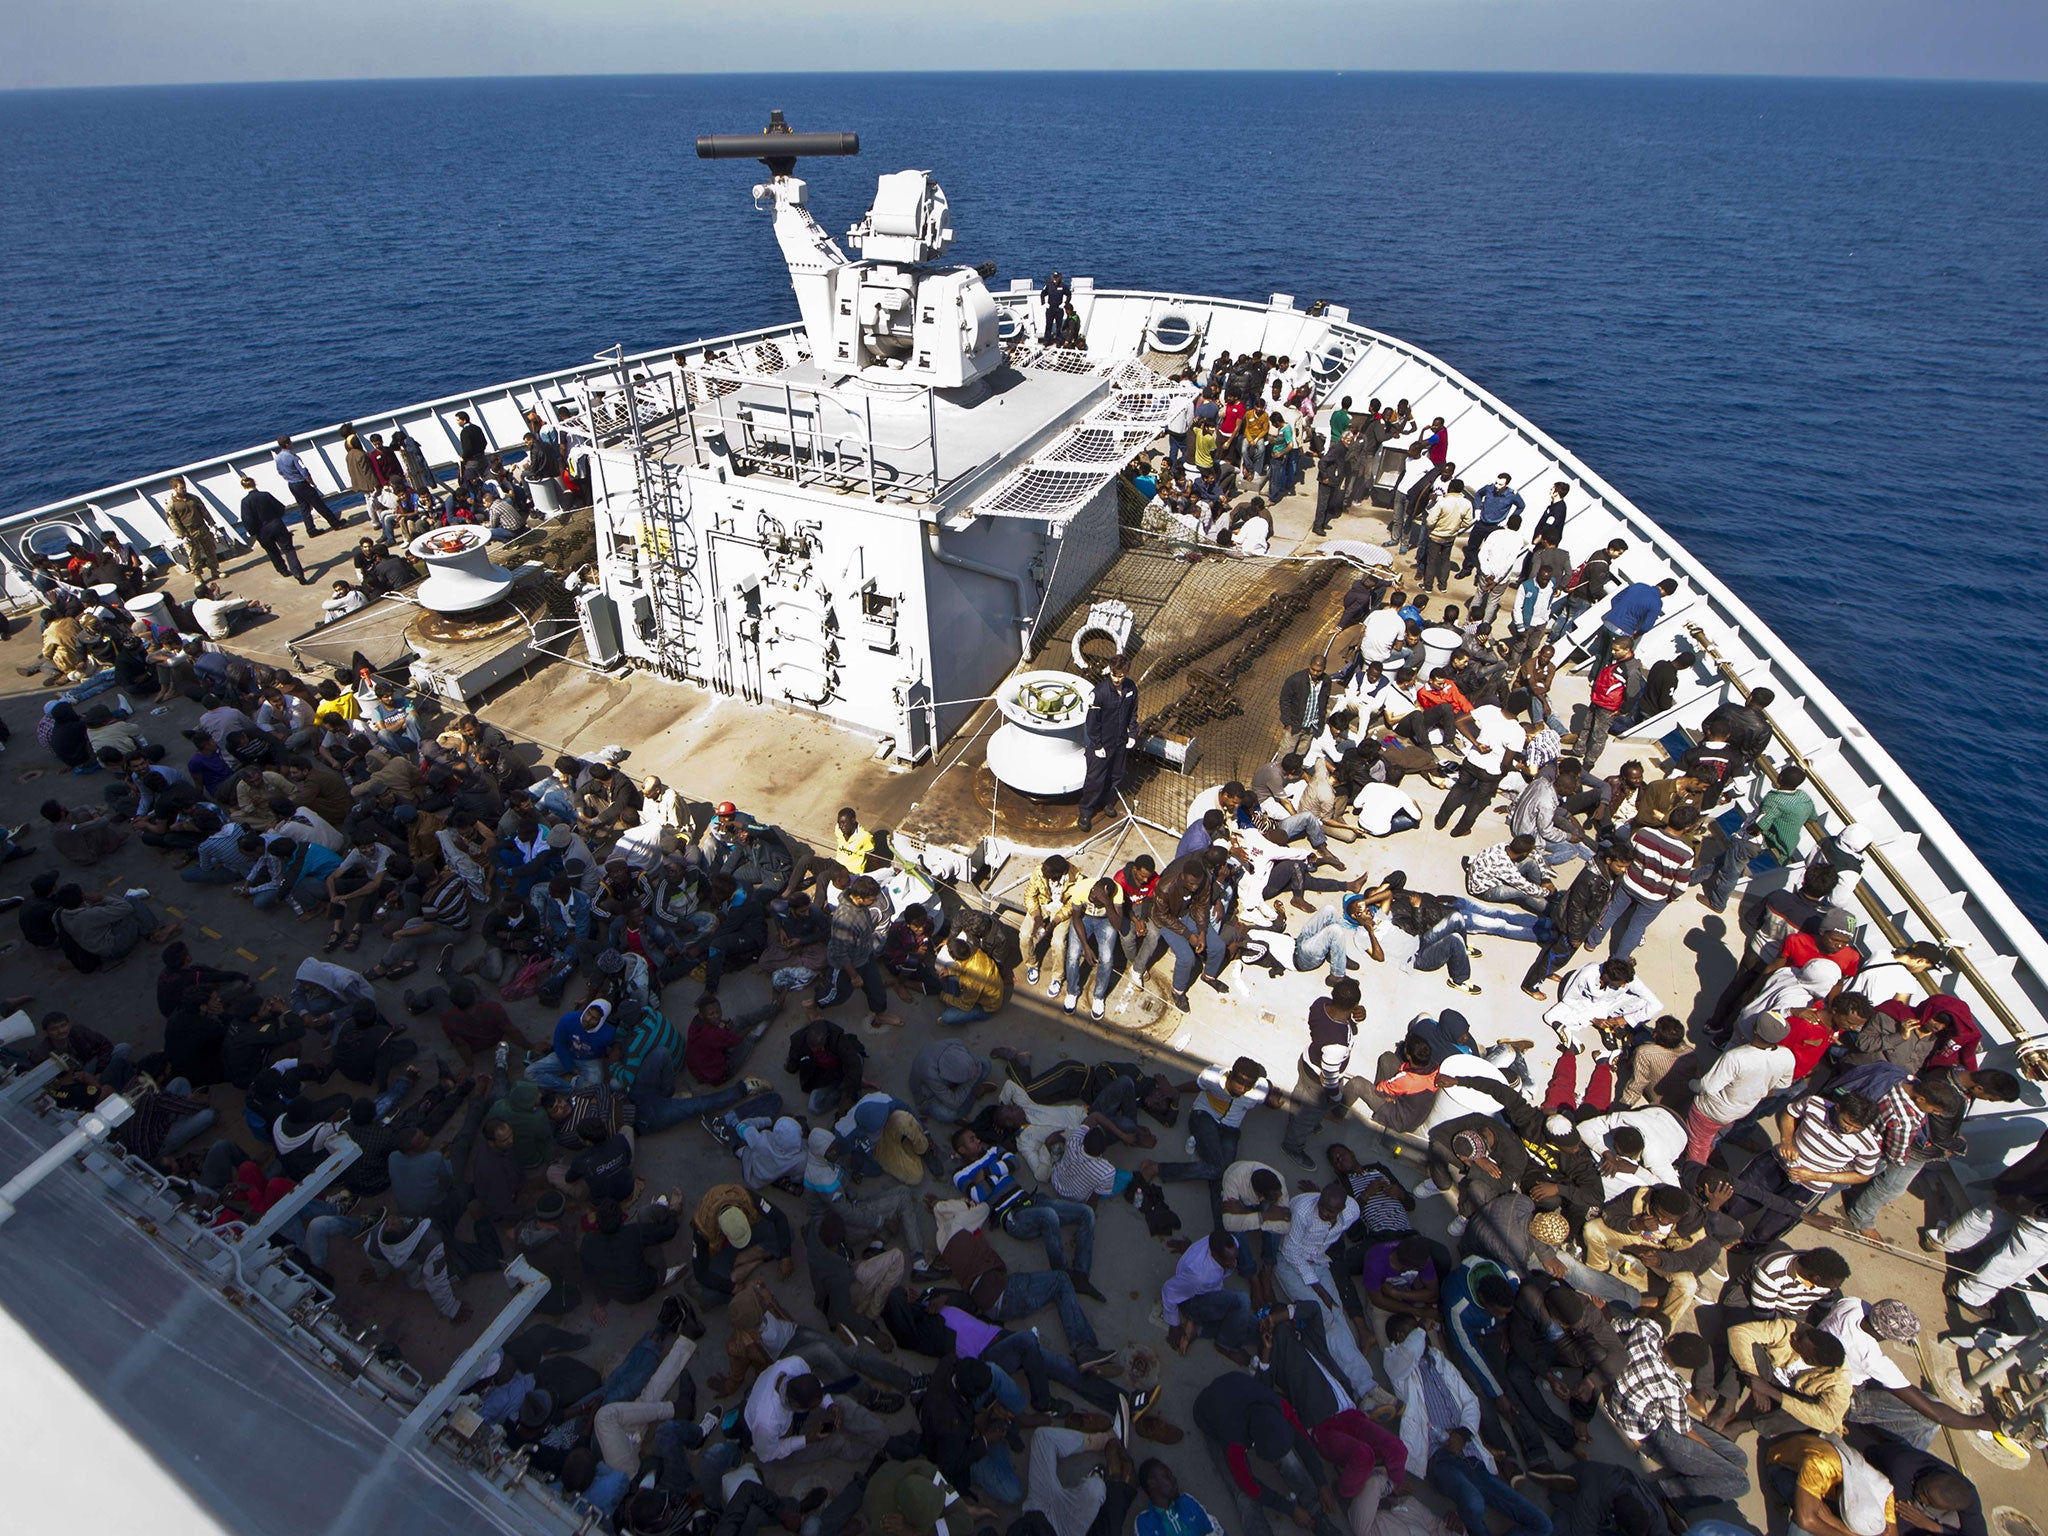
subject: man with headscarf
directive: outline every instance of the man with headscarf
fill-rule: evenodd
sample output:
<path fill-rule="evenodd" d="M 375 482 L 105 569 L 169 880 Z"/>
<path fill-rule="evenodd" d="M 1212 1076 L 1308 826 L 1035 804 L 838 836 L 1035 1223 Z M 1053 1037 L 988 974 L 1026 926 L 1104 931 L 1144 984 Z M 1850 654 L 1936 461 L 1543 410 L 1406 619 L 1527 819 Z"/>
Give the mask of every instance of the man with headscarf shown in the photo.
<path fill-rule="evenodd" d="M 801 1172 L 805 1162 L 805 1135 L 803 1126 L 792 1117 L 770 1113 L 743 1117 L 733 1110 L 727 1114 L 739 1143 L 737 1151 L 743 1181 L 751 1190 L 763 1190 L 772 1184 L 793 1178 Z"/>
<path fill-rule="evenodd" d="M 912 1062 L 909 1081 L 911 1100 L 919 1114 L 927 1120 L 951 1125 L 965 1121 L 976 1098 L 996 1092 L 994 1085 L 983 1088 L 993 1066 L 989 1060 L 975 1056 L 962 1040 L 950 1037 L 922 1047 Z"/>

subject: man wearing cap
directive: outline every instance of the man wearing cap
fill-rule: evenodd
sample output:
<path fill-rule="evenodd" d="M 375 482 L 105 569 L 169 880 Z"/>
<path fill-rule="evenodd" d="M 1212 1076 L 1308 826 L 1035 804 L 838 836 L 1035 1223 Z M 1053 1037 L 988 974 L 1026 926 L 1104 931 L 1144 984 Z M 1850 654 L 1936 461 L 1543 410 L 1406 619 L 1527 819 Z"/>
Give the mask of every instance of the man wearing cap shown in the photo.
<path fill-rule="evenodd" d="M 1867 1425 L 1923 1451 L 1933 1442 L 1937 1428 L 1988 1431 L 1999 1428 L 1997 1419 L 1988 1412 L 1966 1413 L 1955 1409 L 1915 1386 L 1882 1346 L 1887 1343 L 1910 1344 L 1920 1335 L 1921 1322 L 1907 1303 L 1894 1297 L 1872 1302 L 1845 1295 L 1827 1314 L 1819 1326 L 1842 1342 L 1845 1356 L 1842 1368 L 1857 1385 L 1847 1417 L 1848 1423 Z"/>
<path fill-rule="evenodd" d="M 1704 1165 L 1718 1140 L 1730 1127 L 1750 1118 L 1768 1095 L 1792 1086 L 1797 1068 L 1792 1052 L 1783 1045 L 1789 1029 L 1781 1015 L 1768 1013 L 1756 1020 L 1751 1041 L 1728 1048 L 1691 1086 L 1695 1096 L 1687 1115 L 1687 1161 Z"/>
<path fill-rule="evenodd" d="M 783 1279 L 794 1272 L 794 1236 L 787 1217 L 777 1208 L 739 1184 L 726 1183 L 710 1186 L 693 1213 L 693 1271 L 708 1304 L 716 1305 L 728 1300 L 756 1268 L 777 1260 Z"/>

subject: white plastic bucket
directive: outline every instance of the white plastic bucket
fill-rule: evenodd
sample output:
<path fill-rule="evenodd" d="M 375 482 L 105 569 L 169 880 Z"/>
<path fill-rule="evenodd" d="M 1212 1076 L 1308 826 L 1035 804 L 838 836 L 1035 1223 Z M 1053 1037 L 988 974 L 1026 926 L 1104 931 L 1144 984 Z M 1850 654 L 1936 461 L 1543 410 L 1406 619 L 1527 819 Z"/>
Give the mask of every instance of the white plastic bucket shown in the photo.
<path fill-rule="evenodd" d="M 1421 631 L 1424 648 L 1422 671 L 1424 679 L 1437 668 L 1445 665 L 1450 655 L 1461 646 L 1463 638 L 1460 632 L 1447 626 L 1431 626 Z"/>

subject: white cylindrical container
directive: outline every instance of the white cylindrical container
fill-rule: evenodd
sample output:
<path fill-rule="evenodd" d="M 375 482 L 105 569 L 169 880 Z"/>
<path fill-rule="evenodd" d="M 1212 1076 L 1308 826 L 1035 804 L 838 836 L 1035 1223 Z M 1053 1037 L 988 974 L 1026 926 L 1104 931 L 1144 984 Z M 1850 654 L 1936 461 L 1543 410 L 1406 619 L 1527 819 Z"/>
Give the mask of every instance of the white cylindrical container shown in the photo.
<path fill-rule="evenodd" d="M 1053 669 L 1019 673 L 1000 684 L 994 701 L 1007 722 L 991 736 L 985 755 L 991 772 L 1002 784 L 1032 796 L 1055 797 L 1079 792 L 1085 782 L 1087 762 L 1083 731 L 1092 683 L 1074 674 Z"/>
<path fill-rule="evenodd" d="M 1461 646 L 1463 637 L 1459 631 L 1445 626 L 1433 626 L 1422 629 L 1421 634 L 1424 647 L 1422 670 L 1424 680 L 1437 668 L 1445 665 L 1450 655 Z"/>
<path fill-rule="evenodd" d="M 437 528 L 414 538 L 407 547 L 410 553 L 428 563 L 429 573 L 415 595 L 422 606 L 439 613 L 463 613 L 485 607 L 509 595 L 513 582 L 513 574 L 489 560 L 490 531 L 484 525 L 468 524 Z"/>

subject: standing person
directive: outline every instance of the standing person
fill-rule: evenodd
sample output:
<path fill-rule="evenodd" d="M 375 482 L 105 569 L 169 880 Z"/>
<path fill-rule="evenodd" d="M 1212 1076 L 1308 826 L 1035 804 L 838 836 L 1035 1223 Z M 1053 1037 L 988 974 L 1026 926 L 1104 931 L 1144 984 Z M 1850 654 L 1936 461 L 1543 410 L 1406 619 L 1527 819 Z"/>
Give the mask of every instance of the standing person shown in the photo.
<path fill-rule="evenodd" d="M 1237 1160 L 1242 1127 L 1251 1110 L 1267 1101 L 1272 1087 L 1261 1063 L 1249 1057 L 1239 1057 L 1228 1070 L 1212 1064 L 1195 1079 L 1176 1086 L 1178 1093 L 1200 1094 L 1190 1109 L 1188 1147 L 1194 1161 L 1162 1164 L 1157 1177 L 1162 1181 L 1199 1180 L 1209 1183 L 1213 1222 L 1220 1226 L 1222 1213 L 1221 1180 L 1228 1167 Z"/>
<path fill-rule="evenodd" d="M 1629 864 L 1604 913 L 1585 938 L 1586 948 L 1593 948 L 1612 931 L 1610 954 L 1616 958 L 1628 958 L 1641 943 L 1653 921 L 1689 885 L 1697 856 L 1684 834 L 1698 822 L 1700 813 L 1691 803 L 1681 803 L 1674 809 L 1665 827 L 1637 827 L 1630 840 Z"/>
<path fill-rule="evenodd" d="M 458 428 L 459 479 L 465 482 L 482 478 L 486 466 L 485 462 L 489 452 L 488 440 L 482 428 L 473 422 L 466 411 L 458 411 L 454 417 Z"/>
<path fill-rule="evenodd" d="M 1446 590 L 1451 572 L 1451 552 L 1455 541 L 1471 527 L 1474 521 L 1473 504 L 1461 479 L 1452 479 L 1446 492 L 1429 512 L 1424 532 L 1424 539 L 1417 566 L 1417 579 L 1421 592 Z"/>
<path fill-rule="evenodd" d="M 436 482 L 419 443 L 401 424 L 394 427 L 389 446 L 401 461 L 405 480 L 411 490 L 424 496 L 431 491 Z"/>
<path fill-rule="evenodd" d="M 1538 516 L 1532 537 L 1539 545 L 1546 541 L 1553 547 L 1561 547 L 1567 515 L 1566 499 L 1570 488 L 1568 482 L 1554 482 L 1550 488 L 1550 499 Z"/>
<path fill-rule="evenodd" d="M 1310 1005 L 1308 1023 L 1309 1039 L 1299 1062 L 1297 1083 L 1291 1095 L 1295 1107 L 1282 1142 L 1282 1151 L 1304 1171 L 1314 1171 L 1316 1163 L 1306 1150 L 1310 1139 L 1331 1115 L 1342 1115 L 1345 1105 L 1345 1092 L 1354 1042 L 1367 1017 L 1358 981 L 1340 974 L 1330 981 L 1330 996 Z"/>
<path fill-rule="evenodd" d="M 170 483 L 170 494 L 164 510 L 165 519 L 184 547 L 187 567 L 195 578 L 217 579 L 221 574 L 215 529 L 204 503 L 191 493 L 183 476 L 174 476 Z"/>
<path fill-rule="evenodd" d="M 1058 345 L 1064 329 L 1070 290 L 1066 279 L 1056 269 L 1047 280 L 1043 292 L 1045 319 L 1042 344 L 1048 346 Z"/>
<path fill-rule="evenodd" d="M 1311 656 L 1305 668 L 1288 676 L 1282 683 L 1279 705 L 1283 729 L 1298 738 L 1305 738 L 1311 742 L 1321 734 L 1330 712 L 1333 689 L 1327 674 L 1325 658 L 1320 652 Z"/>
<path fill-rule="evenodd" d="M 251 476 L 243 475 L 239 481 L 245 493 L 239 506 L 243 523 L 253 539 L 265 552 L 278 573 L 296 579 L 300 585 L 310 584 L 312 580 L 303 570 L 288 523 L 289 509 L 269 492 L 259 489 Z"/>
<path fill-rule="evenodd" d="M 1782 1015 L 1765 1014 L 1756 1021 L 1751 1041 L 1733 1046 L 1721 1055 L 1692 1086 L 1695 1096 L 1687 1112 L 1688 1162 L 1704 1165 L 1721 1136 L 1732 1126 L 1750 1118 L 1768 1095 L 1791 1087 L 1797 1069 L 1792 1052 L 1783 1045 L 1789 1029 Z"/>
<path fill-rule="evenodd" d="M 1584 771 L 1594 771 L 1618 716 L 1640 696 L 1645 681 L 1643 670 L 1635 657 L 1633 640 L 1620 639 L 1613 642 L 1610 655 L 1595 671 L 1590 685 L 1585 738 L 1581 755 Z"/>
<path fill-rule="evenodd" d="M 1645 582 L 1634 582 L 1622 588 L 1611 601 L 1594 640 L 1592 665 L 1596 667 L 1605 663 L 1616 641 L 1625 639 L 1639 645 L 1643 637 L 1662 620 L 1665 600 L 1677 593 L 1679 584 L 1673 577 L 1652 585 Z"/>
<path fill-rule="evenodd" d="M 903 1019 L 887 1010 L 887 982 L 878 959 L 887 917 L 879 905 L 880 885 L 871 875 L 855 877 L 834 909 L 826 953 L 827 973 L 813 1000 L 806 1002 L 806 1011 L 814 1020 L 822 1017 L 822 1010 L 845 1002 L 857 984 L 863 989 L 870 1011 L 868 1026 L 877 1029 L 899 1026 Z"/>
<path fill-rule="evenodd" d="M 1088 754 L 1085 779 L 1078 807 L 1077 828 L 1084 832 L 1090 830 L 1094 816 L 1113 804 L 1127 770 L 1127 754 L 1136 744 L 1138 698 L 1137 685 L 1128 676 L 1129 657 L 1121 652 L 1111 658 L 1103 676 L 1097 681 L 1084 718 L 1085 741 Z"/>
<path fill-rule="evenodd" d="M 277 440 L 277 451 L 272 464 L 285 483 L 302 515 L 309 539 L 318 535 L 314 520 L 316 512 L 327 519 L 330 529 L 339 530 L 345 526 L 345 519 L 336 514 L 314 482 L 310 471 L 295 451 L 292 437 L 282 434 Z"/>
<path fill-rule="evenodd" d="M 1462 578 L 1471 577 L 1478 569 L 1479 552 L 1489 538 L 1501 529 L 1512 515 L 1522 513 L 1526 507 L 1525 499 L 1512 488 L 1512 476 L 1507 472 L 1501 472 L 1490 485 L 1482 487 L 1473 499 L 1476 520 L 1465 547 L 1463 562 L 1458 574 Z"/>

